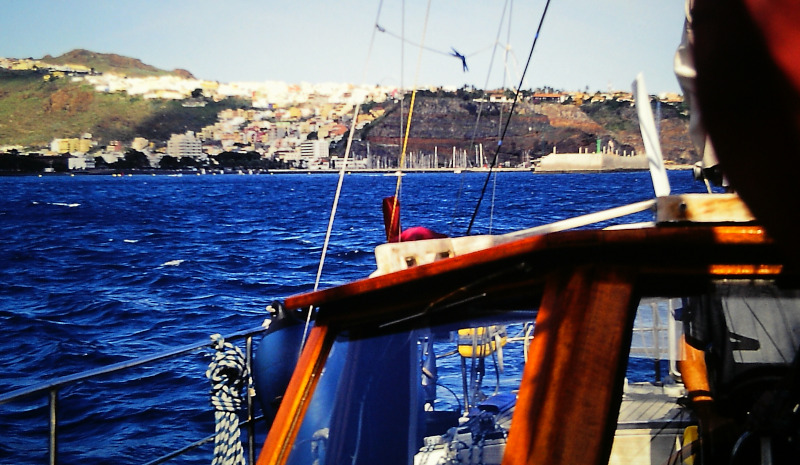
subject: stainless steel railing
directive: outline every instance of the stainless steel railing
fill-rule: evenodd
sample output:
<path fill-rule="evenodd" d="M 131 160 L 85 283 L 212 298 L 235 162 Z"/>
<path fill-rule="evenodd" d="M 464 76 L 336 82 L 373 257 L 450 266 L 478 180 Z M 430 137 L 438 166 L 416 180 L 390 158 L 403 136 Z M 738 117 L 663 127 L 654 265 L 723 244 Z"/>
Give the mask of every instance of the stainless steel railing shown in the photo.
<path fill-rule="evenodd" d="M 14 390 L 0 395 L 0 405 L 36 396 L 47 396 L 49 407 L 49 464 L 54 465 L 58 462 L 58 432 L 59 392 L 65 388 L 87 380 L 138 367 L 155 362 L 171 359 L 211 347 L 212 342 L 203 342 L 179 347 L 152 355 L 117 363 L 91 370 L 50 380 L 27 387 Z M 247 388 L 246 399 L 247 419 L 240 425 L 247 430 L 247 451 L 249 463 L 255 463 L 255 424 L 261 417 L 254 417 L 253 393 Z M 252 373 L 253 347 L 253 337 L 266 331 L 265 327 L 257 327 L 224 336 L 226 341 L 245 340 L 245 356 L 249 374 Z M 147 465 L 156 465 L 172 459 L 213 440 L 214 435 L 201 439 L 181 449 L 174 451 L 147 463 Z"/>
<path fill-rule="evenodd" d="M 656 298 L 648 298 L 640 302 L 634 325 L 630 355 L 636 357 L 643 357 L 653 359 L 654 363 L 654 374 L 656 381 L 661 381 L 661 373 L 660 362 L 666 359 L 669 363 L 669 375 L 677 381 L 681 380 L 677 364 L 679 357 L 679 344 L 682 333 L 682 327 L 676 318 L 676 312 L 681 306 L 680 299 Z"/>

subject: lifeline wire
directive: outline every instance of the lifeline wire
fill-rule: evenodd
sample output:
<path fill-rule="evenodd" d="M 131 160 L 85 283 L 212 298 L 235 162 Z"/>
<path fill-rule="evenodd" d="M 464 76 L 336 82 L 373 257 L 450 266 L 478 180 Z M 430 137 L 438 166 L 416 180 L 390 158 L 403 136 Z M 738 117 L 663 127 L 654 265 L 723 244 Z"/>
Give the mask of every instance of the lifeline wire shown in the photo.
<path fill-rule="evenodd" d="M 509 126 L 515 108 L 518 101 L 521 88 L 530 63 L 532 59 L 532 55 L 539 37 L 540 32 L 551 0 L 547 0 L 527 59 L 515 96 L 514 100 L 504 126 L 503 131 L 497 146 L 485 181 L 482 188 L 481 193 L 467 229 L 466 235 L 470 234 L 473 225 L 483 198 L 492 172 L 496 164 L 503 141 Z"/>

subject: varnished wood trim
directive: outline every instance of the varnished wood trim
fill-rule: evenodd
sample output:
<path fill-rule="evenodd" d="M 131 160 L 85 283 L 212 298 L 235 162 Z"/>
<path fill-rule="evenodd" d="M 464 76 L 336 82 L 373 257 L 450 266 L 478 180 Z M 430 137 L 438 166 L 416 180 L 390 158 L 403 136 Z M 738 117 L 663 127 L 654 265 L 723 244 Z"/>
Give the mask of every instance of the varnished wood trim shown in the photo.
<path fill-rule="evenodd" d="M 622 353 L 630 344 L 632 320 L 636 305 L 634 291 L 635 271 L 625 268 L 587 266 L 549 276 L 537 319 L 529 358 L 526 364 L 502 465 L 545 464 L 549 465 L 598 464 L 607 463 L 613 441 L 614 427 L 620 406 L 626 358 Z"/>
<path fill-rule="evenodd" d="M 386 302 L 385 293 L 399 292 L 404 299 L 389 299 L 398 307 L 408 308 L 429 302 L 433 296 L 428 292 L 434 283 L 441 289 L 457 287 L 463 284 L 452 280 L 471 276 L 483 276 L 526 263 L 533 270 L 533 274 L 539 274 L 561 263 L 616 262 L 639 268 L 643 273 L 653 272 L 658 275 L 677 273 L 687 276 L 707 275 L 712 264 L 747 263 L 755 257 L 775 260 L 767 263 L 749 263 L 755 265 L 780 263 L 775 257 L 773 244 L 762 228 L 756 225 L 741 226 L 717 226 L 669 227 L 642 229 L 604 231 L 592 230 L 570 231 L 530 237 L 479 251 L 319 291 L 288 297 L 285 302 L 286 308 L 333 307 L 346 309 L 349 315 L 368 307 L 368 311 L 386 311 L 375 305 L 360 305 L 365 301 L 380 294 L 379 302 Z"/>

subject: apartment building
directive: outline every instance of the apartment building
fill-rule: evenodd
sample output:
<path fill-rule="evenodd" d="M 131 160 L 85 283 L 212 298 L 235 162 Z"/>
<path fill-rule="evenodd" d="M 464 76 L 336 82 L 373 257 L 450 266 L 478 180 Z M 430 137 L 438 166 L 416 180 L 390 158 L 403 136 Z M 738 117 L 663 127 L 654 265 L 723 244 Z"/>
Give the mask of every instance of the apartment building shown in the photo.
<path fill-rule="evenodd" d="M 201 141 L 196 137 L 192 131 L 188 131 L 184 134 L 173 134 L 167 144 L 167 154 L 176 158 L 189 157 L 201 160 L 207 158 L 202 151 Z"/>
<path fill-rule="evenodd" d="M 329 154 L 329 142 L 324 140 L 306 140 L 299 146 L 301 158 L 310 160 L 317 159 L 328 158 Z"/>
<path fill-rule="evenodd" d="M 68 153 L 87 153 L 92 148 L 93 144 L 92 139 L 82 138 L 81 139 L 75 138 L 70 138 L 68 139 L 55 139 L 51 142 L 51 146 L 50 148 L 52 152 L 63 154 Z"/>

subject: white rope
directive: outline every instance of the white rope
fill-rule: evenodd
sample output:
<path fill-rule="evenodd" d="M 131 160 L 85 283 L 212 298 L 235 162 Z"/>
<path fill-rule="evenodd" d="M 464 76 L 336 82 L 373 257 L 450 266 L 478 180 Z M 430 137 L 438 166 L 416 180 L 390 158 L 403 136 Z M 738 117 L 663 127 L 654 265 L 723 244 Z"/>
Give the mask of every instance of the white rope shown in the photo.
<path fill-rule="evenodd" d="M 215 334 L 211 336 L 213 347 L 216 351 L 206 373 L 212 384 L 211 395 L 211 402 L 215 410 L 215 427 L 214 456 L 211 465 L 245 465 L 244 453 L 240 438 L 239 418 L 238 413 L 242 405 L 241 390 L 247 388 L 247 382 L 249 375 L 244 355 L 238 347 L 228 342 L 219 334 Z"/>

